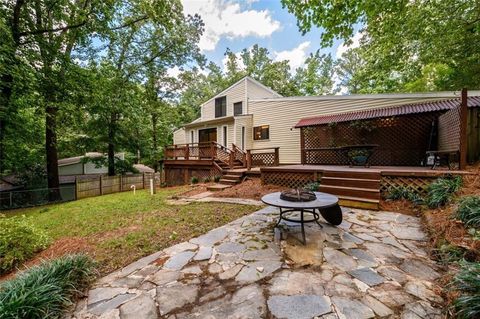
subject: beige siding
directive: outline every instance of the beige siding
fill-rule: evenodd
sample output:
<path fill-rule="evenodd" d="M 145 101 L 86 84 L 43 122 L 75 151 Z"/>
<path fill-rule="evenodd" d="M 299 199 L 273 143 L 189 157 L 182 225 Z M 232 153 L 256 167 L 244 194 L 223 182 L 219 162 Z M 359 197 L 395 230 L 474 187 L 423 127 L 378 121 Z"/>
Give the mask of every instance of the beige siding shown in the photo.
<path fill-rule="evenodd" d="M 235 117 L 235 139 L 234 143 L 239 147 L 241 148 L 242 146 L 242 127 L 245 127 L 245 141 L 244 150 L 252 148 L 253 132 L 252 126 L 253 120 L 252 116 L 250 115 L 246 115 L 248 116 L 243 116 Z"/>
<path fill-rule="evenodd" d="M 73 164 L 61 166 L 58 167 L 59 173 L 60 176 L 69 175 L 80 175 L 84 174 L 83 169 L 83 163 L 75 163 Z"/>
<path fill-rule="evenodd" d="M 438 96 L 428 98 L 395 98 L 373 99 L 343 99 L 301 100 L 278 100 L 273 99 L 262 101 L 249 101 L 249 111 L 253 116 L 253 127 L 263 125 L 270 125 L 269 140 L 253 141 L 252 148 L 275 147 L 280 147 L 280 163 L 300 163 L 300 129 L 293 128 L 298 121 L 302 118 L 323 115 L 378 108 L 419 102 L 431 100 L 439 100 Z"/>
<path fill-rule="evenodd" d="M 185 129 L 183 128 L 182 128 L 173 132 L 173 143 L 176 144 L 183 144 L 187 142 L 186 139 Z"/>
<path fill-rule="evenodd" d="M 226 116 L 233 116 L 233 104 L 237 102 L 244 102 L 245 98 L 245 81 L 241 81 L 230 88 L 225 92 L 215 97 L 226 96 L 227 110 Z M 215 119 L 215 98 L 211 99 L 201 106 L 201 120 L 203 121 Z"/>

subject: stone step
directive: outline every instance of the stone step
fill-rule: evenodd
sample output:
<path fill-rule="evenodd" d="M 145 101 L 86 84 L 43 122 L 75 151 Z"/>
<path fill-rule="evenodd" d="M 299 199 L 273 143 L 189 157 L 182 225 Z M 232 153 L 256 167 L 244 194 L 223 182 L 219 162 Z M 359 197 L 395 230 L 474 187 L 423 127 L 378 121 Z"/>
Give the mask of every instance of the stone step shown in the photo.
<path fill-rule="evenodd" d="M 210 191 L 220 191 L 232 187 L 231 185 L 219 184 L 215 184 L 207 186 L 207 190 Z"/>

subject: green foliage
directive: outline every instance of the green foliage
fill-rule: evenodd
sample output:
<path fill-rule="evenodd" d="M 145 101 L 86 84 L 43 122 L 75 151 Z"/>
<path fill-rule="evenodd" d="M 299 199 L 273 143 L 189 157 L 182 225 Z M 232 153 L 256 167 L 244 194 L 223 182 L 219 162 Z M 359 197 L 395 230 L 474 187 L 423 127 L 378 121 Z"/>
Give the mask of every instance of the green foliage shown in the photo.
<path fill-rule="evenodd" d="M 386 199 L 393 200 L 408 200 L 415 204 L 422 204 L 423 202 L 423 198 L 417 193 L 413 191 L 407 187 L 401 186 L 396 186 L 398 187 L 393 187 L 388 190 L 387 194 Z"/>
<path fill-rule="evenodd" d="M 218 183 L 220 181 L 221 177 L 220 175 L 216 175 L 214 178 L 214 182 Z"/>
<path fill-rule="evenodd" d="M 462 176 L 457 176 L 455 177 L 450 177 L 440 178 L 435 181 L 428 186 L 428 194 L 426 200 L 426 204 L 431 208 L 436 208 L 442 206 L 446 204 L 452 200 L 454 194 L 461 188 L 462 184 Z"/>
<path fill-rule="evenodd" d="M 46 248 L 50 242 L 50 240 L 46 233 L 33 225 L 28 219 L 23 216 L 8 218 L 0 216 L 0 274 L 8 272 L 14 269 L 14 268 L 30 258 L 36 253 Z"/>
<path fill-rule="evenodd" d="M 461 266 L 460 271 L 455 276 L 452 283 L 454 288 L 458 290 L 462 293 L 455 301 L 454 304 L 459 318 L 476 318 L 480 317 L 480 263 L 476 262 L 467 262 L 465 261 L 460 264 Z"/>
<path fill-rule="evenodd" d="M 197 184 L 199 182 L 199 178 L 196 176 L 192 176 L 191 179 L 191 184 Z"/>
<path fill-rule="evenodd" d="M 459 205 L 456 212 L 455 217 L 463 222 L 466 226 L 471 227 L 480 228 L 480 196 L 466 196 L 459 201 Z"/>
<path fill-rule="evenodd" d="M 209 177 L 205 177 L 203 180 L 204 183 L 209 183 L 211 180 L 211 178 Z"/>
<path fill-rule="evenodd" d="M 317 192 L 318 192 L 320 185 L 320 183 L 318 182 L 312 182 L 307 184 L 306 184 L 303 188 L 310 191 Z"/>
<path fill-rule="evenodd" d="M 73 304 L 75 297 L 79 296 L 82 292 L 90 283 L 95 276 L 94 264 L 89 257 L 82 255 L 69 255 L 50 261 L 46 261 L 39 265 L 19 274 L 15 279 L 2 283 L 0 287 L 0 319 L 15 318 L 62 318 L 66 308 Z"/>

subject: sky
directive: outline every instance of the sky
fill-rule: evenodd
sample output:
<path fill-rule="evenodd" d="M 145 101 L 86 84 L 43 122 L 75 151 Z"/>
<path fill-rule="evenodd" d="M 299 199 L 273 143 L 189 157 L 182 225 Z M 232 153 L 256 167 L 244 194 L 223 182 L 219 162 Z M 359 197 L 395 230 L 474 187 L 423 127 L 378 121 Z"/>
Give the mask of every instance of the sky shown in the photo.
<path fill-rule="evenodd" d="M 347 50 L 342 41 L 335 41 L 333 47 L 321 49 L 320 44 L 321 29 L 316 28 L 304 35 L 298 30 L 295 16 L 281 6 L 280 0 L 182 0 L 185 14 L 199 14 L 205 24 L 205 31 L 200 41 L 199 46 L 203 54 L 210 60 L 219 65 L 224 65 L 226 60 L 224 54 L 228 47 L 233 53 L 239 53 L 242 49 L 252 47 L 255 43 L 269 50 L 272 60 L 289 60 L 292 71 L 301 66 L 308 55 L 320 49 L 322 53 L 330 53 L 334 58 L 338 57 Z M 357 45 L 359 36 L 355 36 L 353 46 Z"/>

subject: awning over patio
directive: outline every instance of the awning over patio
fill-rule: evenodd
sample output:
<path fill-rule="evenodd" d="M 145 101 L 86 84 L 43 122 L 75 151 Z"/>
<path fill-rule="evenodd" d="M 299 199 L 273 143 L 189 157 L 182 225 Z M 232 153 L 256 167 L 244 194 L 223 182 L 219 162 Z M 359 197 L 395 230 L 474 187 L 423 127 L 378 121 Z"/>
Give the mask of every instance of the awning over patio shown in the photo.
<path fill-rule="evenodd" d="M 318 116 L 314 117 L 306 118 L 301 119 L 294 127 L 297 128 L 320 125 L 331 123 L 345 122 L 359 120 L 405 115 L 424 113 L 431 112 L 446 111 L 458 106 L 460 103 L 460 98 L 456 99 L 452 99 L 403 105 L 392 107 L 373 109 L 363 111 L 359 111 Z M 480 96 L 468 97 L 468 107 L 480 107 Z"/>

